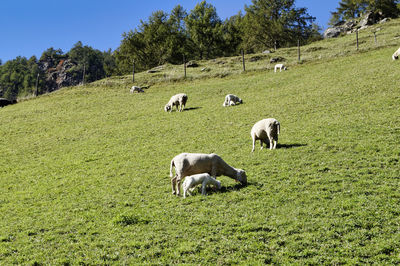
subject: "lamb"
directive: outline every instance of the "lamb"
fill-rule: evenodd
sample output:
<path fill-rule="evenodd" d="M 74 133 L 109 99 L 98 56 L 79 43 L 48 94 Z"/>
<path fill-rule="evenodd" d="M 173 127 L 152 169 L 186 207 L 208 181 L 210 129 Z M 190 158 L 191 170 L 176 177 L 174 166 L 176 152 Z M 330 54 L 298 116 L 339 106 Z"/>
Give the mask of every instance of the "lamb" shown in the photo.
<path fill-rule="evenodd" d="M 392 55 L 392 59 L 395 60 L 397 60 L 399 58 L 400 52 L 400 48 Z"/>
<path fill-rule="evenodd" d="M 208 184 L 211 184 L 215 186 L 218 190 L 221 189 L 221 182 L 213 178 L 207 173 L 203 173 L 199 174 L 188 176 L 185 179 L 182 186 L 183 188 L 183 197 L 186 198 L 186 194 L 191 195 L 191 193 L 196 185 L 202 184 L 202 195 L 206 195 L 206 188 Z"/>
<path fill-rule="evenodd" d="M 137 86 L 132 86 L 131 90 L 130 88 L 130 93 L 136 93 L 134 92 L 140 93 L 144 92 L 142 88 Z"/>
<path fill-rule="evenodd" d="M 276 64 L 274 68 L 274 72 L 276 73 L 278 68 L 279 68 L 281 73 L 282 69 L 285 70 L 287 70 L 287 68 L 288 67 L 284 66 L 284 64 L 280 63 L 281 64 Z"/>
<path fill-rule="evenodd" d="M 182 153 L 172 158 L 170 166 L 170 173 L 172 189 L 172 194 L 176 194 L 178 196 L 180 193 L 180 186 L 181 180 L 187 176 L 202 173 L 207 173 L 215 178 L 218 176 L 224 175 L 234 179 L 244 185 L 248 184 L 247 183 L 247 177 L 245 171 L 241 169 L 237 169 L 227 164 L 221 157 L 214 153 L 210 154 L 192 153 Z M 173 169 L 175 166 L 175 176 L 173 176 Z M 175 187 L 177 190 L 176 192 Z"/>
<path fill-rule="evenodd" d="M 228 94 L 227 96 L 226 94 L 225 100 L 223 104 L 224 108 L 226 106 L 231 106 L 235 105 L 239 103 L 243 103 L 242 99 L 237 96 L 232 94 Z"/>
<path fill-rule="evenodd" d="M 261 149 L 263 149 L 263 142 L 267 145 L 268 145 L 267 140 L 269 140 L 269 146 L 271 150 L 276 148 L 276 147 L 278 140 L 278 136 L 280 133 L 280 124 L 276 119 L 272 118 L 267 118 L 269 119 L 264 119 L 259 121 L 255 123 L 251 130 L 251 136 L 253 141 L 252 146 L 252 152 L 254 152 L 255 146 L 255 141 L 260 139 Z"/>
<path fill-rule="evenodd" d="M 170 98 L 169 102 L 165 105 L 164 110 L 167 112 L 172 112 L 172 108 L 175 104 L 177 111 L 182 112 L 185 107 L 188 97 L 186 94 L 182 93 L 174 95 Z M 179 105 L 179 110 L 178 108 Z"/>

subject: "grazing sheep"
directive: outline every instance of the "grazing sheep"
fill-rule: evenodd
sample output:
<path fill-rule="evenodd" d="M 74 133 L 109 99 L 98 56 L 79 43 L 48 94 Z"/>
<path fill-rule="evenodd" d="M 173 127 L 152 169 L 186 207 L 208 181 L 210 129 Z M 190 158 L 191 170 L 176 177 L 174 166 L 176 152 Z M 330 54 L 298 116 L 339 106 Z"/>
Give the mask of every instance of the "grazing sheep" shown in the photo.
<path fill-rule="evenodd" d="M 269 119 L 264 119 L 255 123 L 251 130 L 251 136 L 253 141 L 252 146 L 252 152 L 254 152 L 255 146 L 255 141 L 260 139 L 261 149 L 263 148 L 263 142 L 267 145 L 268 145 L 267 140 L 269 141 L 269 146 L 271 150 L 276 148 L 276 147 L 278 140 L 278 136 L 280 132 L 280 124 L 276 119 L 272 118 L 267 118 Z"/>
<path fill-rule="evenodd" d="M 140 93 L 144 92 L 142 88 L 137 86 L 132 86 L 131 90 L 130 88 L 130 93 L 136 93 L 134 92 Z"/>
<path fill-rule="evenodd" d="M 282 69 L 285 70 L 287 70 L 287 67 L 280 63 L 281 64 L 276 64 L 274 68 L 274 72 L 276 73 L 278 68 L 279 68 L 281 73 Z"/>
<path fill-rule="evenodd" d="M 182 153 L 172 158 L 170 166 L 170 173 L 172 189 L 172 193 L 178 196 L 180 193 L 180 184 L 181 180 L 187 176 L 202 173 L 207 173 L 215 178 L 218 176 L 224 175 L 232 178 L 244 185 L 247 184 L 247 178 L 246 174 L 244 170 L 234 168 L 227 164 L 221 157 L 214 153 L 210 154 L 190 153 Z M 175 167 L 176 176 L 173 176 L 173 167 Z M 175 187 L 178 191 L 176 193 Z"/>
<path fill-rule="evenodd" d="M 223 104 L 224 108 L 226 106 L 231 106 L 235 105 L 239 103 L 243 103 L 242 99 L 237 96 L 232 94 L 228 94 L 227 96 L 226 94 L 225 100 Z"/>
<path fill-rule="evenodd" d="M 174 95 L 170 98 L 169 102 L 165 105 L 164 110 L 167 112 L 172 112 L 172 108 L 175 104 L 177 111 L 182 112 L 185 107 L 188 97 L 186 94 L 182 93 Z M 178 108 L 179 106 L 179 110 Z"/>
<path fill-rule="evenodd" d="M 400 47 L 392 56 L 393 61 L 394 60 L 397 60 L 400 54 Z"/>
<path fill-rule="evenodd" d="M 206 195 L 206 188 L 208 184 L 211 184 L 215 186 L 218 190 L 221 189 L 221 182 L 213 178 L 207 173 L 201 173 L 203 174 L 198 174 L 190 176 L 187 176 L 184 181 L 182 186 L 183 188 L 183 197 L 186 198 L 186 194 L 187 192 L 189 196 L 190 195 L 192 194 L 190 193 L 197 185 L 202 184 L 202 195 Z"/>
<path fill-rule="evenodd" d="M 15 100 L 9 100 L 5 98 L 0 98 L 0 107 L 2 107 L 13 104 L 17 103 L 17 101 Z"/>

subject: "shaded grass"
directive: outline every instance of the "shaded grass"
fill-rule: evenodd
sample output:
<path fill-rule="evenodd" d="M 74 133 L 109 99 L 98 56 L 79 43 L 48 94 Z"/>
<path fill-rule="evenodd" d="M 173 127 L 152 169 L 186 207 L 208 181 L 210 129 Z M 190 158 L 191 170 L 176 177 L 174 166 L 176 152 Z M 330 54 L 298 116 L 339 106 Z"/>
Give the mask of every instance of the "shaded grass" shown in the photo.
<path fill-rule="evenodd" d="M 391 61 L 392 47 L 375 50 L 324 61 L 318 60 L 298 65 L 288 71 L 276 74 L 262 70 L 223 78 L 195 79 L 184 82 L 155 84 L 143 94 L 130 94 L 124 85 L 109 86 L 100 82 L 89 86 L 69 88 L 1 109 L 0 136 L 3 149 L 0 164 L 0 264 L 139 264 L 143 263 L 160 264 L 186 263 L 191 264 L 258 264 L 265 263 L 288 264 L 362 264 L 367 263 L 392 264 L 400 262 L 399 203 L 399 182 L 400 132 L 398 63 Z M 238 186 L 231 178 L 221 177 L 222 190 L 203 197 L 198 193 L 184 200 L 170 195 L 169 162 L 179 152 L 215 152 L 231 165 L 246 170 L 249 182 L 247 187 Z M 282 125 L 278 149 L 251 152 L 250 129 L 255 122 L 266 117 L 275 117 Z M 184 92 L 189 96 L 186 112 L 166 114 L 162 109 L 173 93 Z M 227 108 L 222 107 L 224 96 L 229 93 L 238 94 L 245 104 Z"/>

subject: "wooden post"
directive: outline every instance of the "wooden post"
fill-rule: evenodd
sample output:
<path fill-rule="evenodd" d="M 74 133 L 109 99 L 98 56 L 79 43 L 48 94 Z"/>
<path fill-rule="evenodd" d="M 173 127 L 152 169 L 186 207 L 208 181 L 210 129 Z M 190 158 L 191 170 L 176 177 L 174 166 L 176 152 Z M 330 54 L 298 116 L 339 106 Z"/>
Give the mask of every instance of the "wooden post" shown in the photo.
<path fill-rule="evenodd" d="M 82 85 L 84 85 L 85 79 L 85 63 L 83 66 L 83 72 Z"/>
<path fill-rule="evenodd" d="M 133 75 L 132 81 L 134 84 L 135 80 L 135 61 L 133 58 L 133 71 L 132 69 L 133 73 L 132 71 Z"/>
<path fill-rule="evenodd" d="M 245 71 L 245 62 L 244 53 L 244 49 L 241 50 L 242 57 L 243 71 Z"/>
<path fill-rule="evenodd" d="M 36 93 L 35 91 L 36 94 L 36 98 L 38 95 L 38 87 L 39 73 L 37 74 L 36 85 Z"/>
<path fill-rule="evenodd" d="M 359 44 L 358 33 L 358 29 L 356 29 L 356 42 L 357 48 L 356 46 L 357 50 L 359 50 Z"/>
<path fill-rule="evenodd" d="M 183 59 L 184 69 L 184 77 L 186 80 L 186 62 L 185 55 L 183 55 Z"/>
<path fill-rule="evenodd" d="M 297 43 L 298 49 L 298 61 L 299 63 L 301 59 L 300 48 L 300 41 L 298 38 L 298 45 Z"/>

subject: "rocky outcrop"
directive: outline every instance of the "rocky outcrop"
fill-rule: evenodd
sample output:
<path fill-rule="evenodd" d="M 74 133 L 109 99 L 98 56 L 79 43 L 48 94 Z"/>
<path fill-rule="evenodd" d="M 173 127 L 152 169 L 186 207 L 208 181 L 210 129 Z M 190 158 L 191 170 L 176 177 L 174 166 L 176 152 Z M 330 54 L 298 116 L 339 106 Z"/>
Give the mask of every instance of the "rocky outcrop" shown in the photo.
<path fill-rule="evenodd" d="M 358 24 L 355 19 L 353 19 L 346 21 L 341 21 L 333 26 L 325 30 L 324 34 L 324 38 L 332 38 L 337 37 L 341 34 L 352 33 L 356 31 L 357 30 L 361 30 L 369 27 L 369 26 L 382 22 L 383 23 L 388 20 L 381 15 L 383 14 L 377 13 L 369 12 L 360 18 Z"/>
<path fill-rule="evenodd" d="M 352 31 L 357 25 L 356 21 L 354 20 L 350 20 L 346 21 L 341 21 L 333 26 L 333 27 L 327 29 L 324 33 L 324 38 L 331 38 L 338 37 L 340 34 Z"/>
<path fill-rule="evenodd" d="M 78 85 L 82 80 L 82 75 L 77 74 L 77 65 L 69 59 L 62 59 L 56 64 L 51 60 L 44 60 L 39 62 L 39 67 L 45 75 L 45 91 L 49 92 L 65 87 Z"/>

